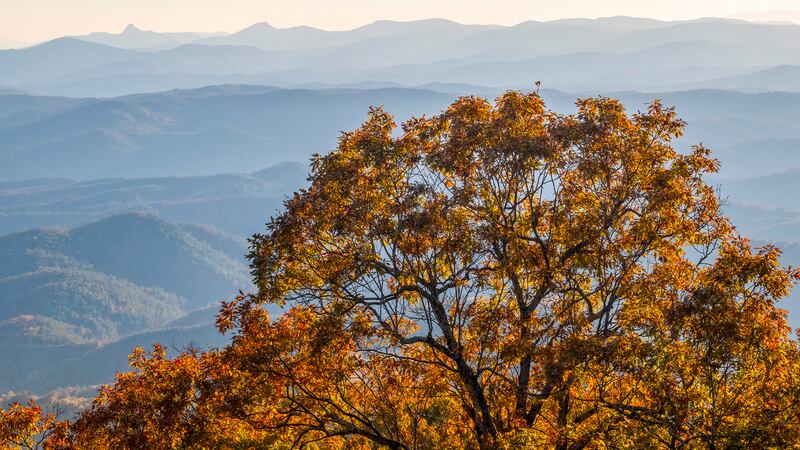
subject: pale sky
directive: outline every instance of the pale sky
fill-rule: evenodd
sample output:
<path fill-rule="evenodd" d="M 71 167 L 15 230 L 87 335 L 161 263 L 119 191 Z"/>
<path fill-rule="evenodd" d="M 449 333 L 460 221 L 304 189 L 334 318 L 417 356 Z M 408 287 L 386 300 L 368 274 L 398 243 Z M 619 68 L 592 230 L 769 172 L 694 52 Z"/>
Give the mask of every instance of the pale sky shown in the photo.
<path fill-rule="evenodd" d="M 647 17 L 671 20 L 713 16 L 728 17 L 764 11 L 800 10 L 800 0 L 507 0 L 206 0 L 0 0 L 0 45 L 35 43 L 61 36 L 103 31 L 119 32 L 129 23 L 135 23 L 139 28 L 158 31 L 235 31 L 257 22 L 266 21 L 278 27 L 305 25 L 332 30 L 350 29 L 379 19 L 410 20 L 437 17 L 446 18 L 463 23 L 499 24 L 510 25 L 529 20 L 548 20 L 571 17 L 585 17 L 592 18 L 616 15 Z M 770 20 L 781 20 L 786 14 L 776 12 L 765 16 Z"/>

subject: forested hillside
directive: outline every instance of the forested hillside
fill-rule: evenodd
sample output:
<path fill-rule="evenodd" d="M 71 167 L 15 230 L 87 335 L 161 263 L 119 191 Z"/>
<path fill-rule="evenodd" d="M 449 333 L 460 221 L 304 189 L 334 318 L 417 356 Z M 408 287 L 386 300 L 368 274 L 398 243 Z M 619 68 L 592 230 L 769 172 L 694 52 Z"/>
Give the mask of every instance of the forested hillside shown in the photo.
<path fill-rule="evenodd" d="M 250 290 L 248 270 L 243 261 L 246 245 L 242 239 L 205 226 L 171 224 L 151 216 L 127 213 L 68 230 L 40 229 L 0 236 L 0 328 L 3 358 L 14 363 L 1 365 L 0 390 L 27 389 L 42 392 L 58 387 L 95 384 L 109 379 L 117 371 L 126 369 L 126 353 L 135 345 L 148 345 L 158 336 L 178 347 L 194 343 L 204 346 L 218 341 L 208 331 L 214 316 L 204 310 L 240 290 Z M 178 325 L 172 324 L 197 309 L 201 317 Z M 202 328 L 169 331 L 173 327 L 184 328 L 203 324 Z"/>

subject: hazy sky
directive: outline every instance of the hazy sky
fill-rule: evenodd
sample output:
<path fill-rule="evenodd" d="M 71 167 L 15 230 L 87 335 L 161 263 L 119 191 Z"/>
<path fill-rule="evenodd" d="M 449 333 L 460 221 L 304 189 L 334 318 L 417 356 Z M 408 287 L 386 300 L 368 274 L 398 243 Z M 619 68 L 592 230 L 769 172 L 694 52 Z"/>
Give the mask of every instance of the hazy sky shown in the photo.
<path fill-rule="evenodd" d="M 626 15 L 667 19 L 683 19 L 709 16 L 726 17 L 759 11 L 800 9 L 800 0 L 548 0 L 329 0 L 19 0 L 0 0 L 0 44 L 37 42 L 65 35 L 102 31 L 118 32 L 131 21 L 141 28 L 162 31 L 236 31 L 255 22 L 266 21 L 278 27 L 308 25 L 326 29 L 350 29 L 378 19 L 408 20 L 435 17 L 444 17 L 464 23 L 514 24 L 527 20 L 544 20 L 569 17 L 596 17 L 616 15 Z M 784 15 L 779 13 L 766 16 L 771 20 L 781 19 Z"/>

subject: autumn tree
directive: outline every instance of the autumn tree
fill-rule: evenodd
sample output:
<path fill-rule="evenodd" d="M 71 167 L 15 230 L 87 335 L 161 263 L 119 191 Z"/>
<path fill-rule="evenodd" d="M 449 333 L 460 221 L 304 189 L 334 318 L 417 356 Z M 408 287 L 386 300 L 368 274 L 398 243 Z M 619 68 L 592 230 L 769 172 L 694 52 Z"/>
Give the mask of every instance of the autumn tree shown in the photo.
<path fill-rule="evenodd" d="M 46 411 L 31 400 L 28 404 L 12 403 L 5 409 L 0 409 L 0 449 L 14 450 L 18 449 L 31 450 L 48 450 L 58 448 L 65 444 L 68 431 L 68 422 L 59 419 L 59 412 L 57 406 L 50 411 Z"/>
<path fill-rule="evenodd" d="M 285 211 L 268 223 L 266 233 L 252 237 L 250 259 L 258 292 L 224 304 L 218 322 L 220 330 L 233 333 L 230 345 L 220 351 L 169 359 L 156 355 L 139 360 L 139 372 L 124 376 L 102 393 L 95 408 L 77 423 L 75 438 L 135 436 L 130 430 L 170 430 L 171 442 L 156 433 L 147 443 L 157 449 L 184 446 L 235 448 L 257 443 L 272 447 L 425 449 L 429 448 L 714 448 L 787 447 L 798 443 L 798 348 L 775 301 L 786 295 L 798 274 L 779 265 L 777 248 L 752 249 L 721 214 L 718 198 L 703 177 L 718 166 L 702 145 L 678 153 L 672 145 L 685 126 L 672 109 L 654 101 L 646 111 L 628 115 L 618 100 L 603 98 L 580 100 L 576 115 L 560 115 L 548 111 L 537 93 L 507 92 L 494 103 L 476 97 L 461 98 L 440 115 L 411 119 L 398 129 L 390 114 L 374 108 L 361 128 L 342 135 L 336 150 L 313 159 L 309 187 L 287 200 Z M 264 309 L 270 302 L 286 307 L 283 316 L 270 318 Z M 139 442 L 114 441 L 122 448 L 134 448 Z"/>
<path fill-rule="evenodd" d="M 469 440 L 482 449 L 492 447 L 521 429 L 527 429 L 532 443 L 548 443 L 560 448 L 579 448 L 632 422 L 660 424 L 653 439 L 674 447 L 690 436 L 664 437 L 688 427 L 708 444 L 738 432 L 719 433 L 719 420 L 743 425 L 748 408 L 730 403 L 752 402 L 772 380 L 765 368 L 781 366 L 778 359 L 793 352 L 782 313 L 774 308 L 775 299 L 785 295 L 796 274 L 778 266 L 774 249 L 753 255 L 719 211 L 717 196 L 702 178 L 718 166 L 701 145 L 681 155 L 671 145 L 685 127 L 673 110 L 656 101 L 644 112 L 628 116 L 617 99 L 599 98 L 579 101 L 577 115 L 563 116 L 548 112 L 539 95 L 508 92 L 494 104 L 478 98 L 462 98 L 438 116 L 405 122 L 398 137 L 392 116 L 376 108 L 361 129 L 343 135 L 335 152 L 313 159 L 310 187 L 287 202 L 286 211 L 269 223 L 267 234 L 254 236 L 251 258 L 259 293 L 255 301 L 304 305 L 343 323 L 365 323 L 379 339 L 359 343 L 351 353 L 364 362 L 390 357 L 435 376 L 469 424 Z M 676 419 L 661 402 L 677 401 L 682 413 L 698 417 Z M 740 400 L 720 399 L 719 395 L 741 395 Z"/>
<path fill-rule="evenodd" d="M 219 366 L 210 362 L 216 357 L 216 353 L 210 352 L 202 355 L 195 351 L 185 352 L 171 359 L 167 358 L 166 348 L 156 344 L 149 354 L 139 347 L 130 355 L 131 372 L 118 374 L 115 385 L 103 387 L 89 409 L 71 425 L 71 439 L 66 448 L 123 449 L 151 449 L 188 448 L 201 444 L 205 447 L 211 446 L 226 436 L 225 432 L 228 428 L 223 420 L 205 407 L 208 403 L 202 400 L 214 389 L 214 370 Z"/>

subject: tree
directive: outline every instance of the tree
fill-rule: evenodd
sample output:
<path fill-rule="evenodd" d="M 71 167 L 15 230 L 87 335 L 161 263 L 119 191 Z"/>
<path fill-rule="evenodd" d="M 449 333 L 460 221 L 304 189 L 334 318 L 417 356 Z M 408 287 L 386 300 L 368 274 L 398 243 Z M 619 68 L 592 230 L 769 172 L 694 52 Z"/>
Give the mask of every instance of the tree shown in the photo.
<path fill-rule="evenodd" d="M 0 409 L 0 449 L 10 449 L 43 450 L 58 448 L 65 443 L 68 427 L 68 422 L 58 420 L 58 411 L 45 412 L 31 400 L 26 406 L 16 402 L 9 405 L 7 409 Z"/>
<path fill-rule="evenodd" d="M 620 102 L 606 98 L 581 100 L 574 116 L 550 114 L 538 95 L 508 92 L 494 105 L 480 98 L 461 98 L 440 116 L 407 121 L 397 138 L 391 116 L 376 108 L 361 129 L 342 135 L 337 151 L 314 159 L 310 188 L 288 200 L 285 212 L 268 224 L 268 234 L 254 236 L 251 257 L 259 294 L 254 301 L 305 305 L 343 323 L 364 323 L 379 339 L 361 342 L 351 351 L 366 364 L 388 356 L 436 377 L 468 420 L 472 442 L 487 449 L 519 429 L 535 430 L 533 440 L 578 449 L 623 421 L 654 421 L 638 408 L 662 411 L 661 400 L 676 401 L 672 391 L 690 388 L 671 384 L 678 374 L 702 379 L 694 398 L 681 400 L 683 410 L 700 411 L 704 438 L 711 445 L 719 436 L 720 393 L 745 385 L 751 402 L 773 381 L 764 371 L 769 357 L 795 352 L 787 337 L 784 315 L 774 308 L 774 300 L 786 294 L 797 273 L 779 268 L 774 249 L 753 255 L 721 214 L 714 191 L 702 179 L 718 167 L 707 149 L 697 145 L 687 154 L 676 153 L 670 142 L 684 130 L 674 111 L 654 101 L 646 112 L 627 116 Z M 725 419 L 742 424 L 746 408 Z M 675 446 L 685 438 L 673 442 L 651 427 L 657 438 Z M 672 419 L 660 419 L 669 434 Z M 641 382 L 647 390 L 633 390 Z"/>
<path fill-rule="evenodd" d="M 202 443 L 210 446 L 217 439 L 225 439 L 226 424 L 206 408 L 203 400 L 213 388 L 213 371 L 217 366 L 211 362 L 217 356 L 213 351 L 202 355 L 195 351 L 185 352 L 172 359 L 167 358 L 166 348 L 156 344 L 150 354 L 138 347 L 130 357 L 132 372 L 118 374 L 114 387 L 103 387 L 91 406 L 71 427 L 71 439 L 67 448 L 128 449 L 145 448 L 162 449 L 193 446 Z"/>
<path fill-rule="evenodd" d="M 187 364 L 183 358 L 143 360 L 137 374 L 123 376 L 100 396 L 102 414 L 87 412 L 76 436 L 89 435 L 113 422 L 115 433 L 142 428 L 119 421 L 126 413 L 153 417 L 148 429 L 167 430 L 182 443 L 210 442 L 202 432 L 186 439 L 185 430 L 208 430 L 207 423 L 225 424 L 221 446 L 263 445 L 332 448 L 510 448 L 547 446 L 559 449 L 662 447 L 666 448 L 783 447 L 798 443 L 798 385 L 791 375 L 798 367 L 798 348 L 775 301 L 786 294 L 799 274 L 778 264 L 779 250 L 769 247 L 754 251 L 721 214 L 716 192 L 702 179 L 718 165 L 702 145 L 680 154 L 671 145 L 685 127 L 674 110 L 654 101 L 645 112 L 628 115 L 618 100 L 603 98 L 580 100 L 576 115 L 550 113 L 537 93 L 508 92 L 493 103 L 474 97 L 460 98 L 439 116 L 411 119 L 399 131 L 390 115 L 375 107 L 361 129 L 341 135 L 337 150 L 313 159 L 310 186 L 287 201 L 285 211 L 268 223 L 266 233 L 252 237 L 250 258 L 258 292 L 223 305 L 218 322 L 220 330 L 235 333 L 228 348 L 202 356 L 200 375 L 177 379 L 171 374 Z M 284 316 L 272 320 L 263 309 L 267 302 L 288 307 Z M 178 382 L 178 404 L 149 401 L 150 391 L 167 400 Z M 116 395 L 127 397 L 137 385 L 133 404 L 106 400 Z"/>

